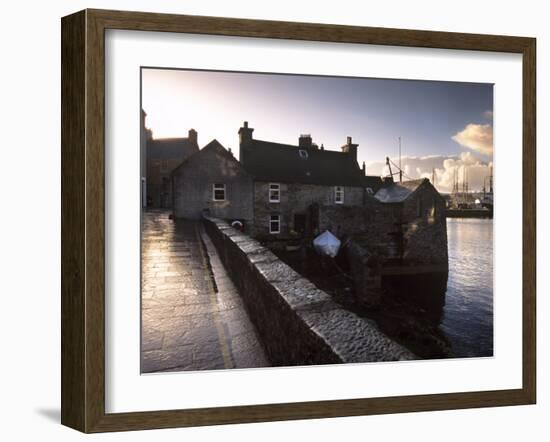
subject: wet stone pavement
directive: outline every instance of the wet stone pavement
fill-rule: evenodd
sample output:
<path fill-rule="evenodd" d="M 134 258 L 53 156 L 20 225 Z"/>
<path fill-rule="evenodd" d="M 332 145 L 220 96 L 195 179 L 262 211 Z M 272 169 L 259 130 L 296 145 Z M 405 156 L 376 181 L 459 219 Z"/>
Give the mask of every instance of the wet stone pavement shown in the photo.
<path fill-rule="evenodd" d="M 147 211 L 143 213 L 142 252 L 142 322 L 141 369 L 143 373 L 177 371 L 264 367 L 270 365 L 238 293 L 224 269 L 213 245 L 199 222 L 183 220 L 173 221 L 168 218 L 169 213 L 164 211 Z"/>

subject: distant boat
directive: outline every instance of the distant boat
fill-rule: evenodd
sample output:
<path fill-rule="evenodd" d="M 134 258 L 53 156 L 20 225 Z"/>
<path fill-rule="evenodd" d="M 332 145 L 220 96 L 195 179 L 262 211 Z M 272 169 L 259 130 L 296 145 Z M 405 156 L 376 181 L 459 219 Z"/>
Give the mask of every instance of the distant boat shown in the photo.
<path fill-rule="evenodd" d="M 341 241 L 335 236 L 327 230 L 315 238 L 313 242 L 314 248 L 319 254 L 327 256 L 334 258 L 338 253 L 341 245 Z"/>

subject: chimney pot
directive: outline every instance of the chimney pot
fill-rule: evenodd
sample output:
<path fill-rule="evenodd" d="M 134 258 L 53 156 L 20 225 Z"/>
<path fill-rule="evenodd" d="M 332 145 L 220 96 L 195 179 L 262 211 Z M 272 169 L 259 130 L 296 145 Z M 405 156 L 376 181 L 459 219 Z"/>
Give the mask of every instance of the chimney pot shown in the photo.
<path fill-rule="evenodd" d="M 346 144 L 345 144 L 341 146 L 341 150 L 343 153 L 347 153 L 351 155 L 356 161 L 357 157 L 357 150 L 358 144 L 356 144 L 352 143 L 352 137 L 348 135 Z"/>
<path fill-rule="evenodd" d="M 198 142 L 198 133 L 194 129 L 190 129 L 188 132 L 188 137 L 189 141 L 195 144 L 199 143 Z"/>
<path fill-rule="evenodd" d="M 253 138 L 253 133 L 254 129 L 253 128 L 249 128 L 248 121 L 244 121 L 243 125 L 244 126 L 240 128 L 238 132 L 240 145 L 246 145 L 252 142 Z"/>
<path fill-rule="evenodd" d="M 301 134 L 299 138 L 299 147 L 304 149 L 308 149 L 313 147 L 312 139 L 311 135 L 307 134 Z"/>

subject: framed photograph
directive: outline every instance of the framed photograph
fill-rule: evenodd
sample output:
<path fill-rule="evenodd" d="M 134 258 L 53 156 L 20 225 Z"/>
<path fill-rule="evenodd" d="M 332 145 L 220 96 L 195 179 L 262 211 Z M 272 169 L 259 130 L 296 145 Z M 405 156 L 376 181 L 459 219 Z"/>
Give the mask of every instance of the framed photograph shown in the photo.
<path fill-rule="evenodd" d="M 97 10 L 87 10 L 62 18 L 62 423 L 84 433 L 528 404 L 536 401 L 535 290 L 536 275 L 535 38 Z"/>

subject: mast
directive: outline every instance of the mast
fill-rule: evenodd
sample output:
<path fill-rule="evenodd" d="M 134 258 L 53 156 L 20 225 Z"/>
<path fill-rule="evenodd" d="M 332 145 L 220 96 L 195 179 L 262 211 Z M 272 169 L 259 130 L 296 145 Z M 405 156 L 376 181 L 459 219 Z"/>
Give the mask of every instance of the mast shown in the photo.
<path fill-rule="evenodd" d="M 402 183 L 402 175 L 403 175 L 402 171 L 401 154 L 401 136 L 399 136 L 399 182 Z"/>
<path fill-rule="evenodd" d="M 392 179 L 392 183 L 393 181 L 393 175 L 392 171 L 389 157 L 386 157 L 386 165 L 388 166 L 389 170 L 389 174 Z"/>

